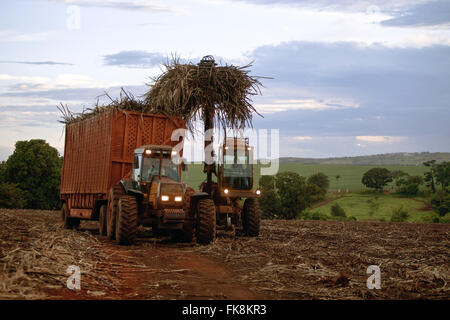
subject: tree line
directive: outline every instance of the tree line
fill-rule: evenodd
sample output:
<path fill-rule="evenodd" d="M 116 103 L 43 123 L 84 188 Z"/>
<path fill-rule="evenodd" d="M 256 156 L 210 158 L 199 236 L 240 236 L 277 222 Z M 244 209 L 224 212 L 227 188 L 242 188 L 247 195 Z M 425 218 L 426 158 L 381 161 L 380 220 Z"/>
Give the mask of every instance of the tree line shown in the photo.
<path fill-rule="evenodd" d="M 450 161 L 445 161 L 438 164 L 434 159 L 423 163 L 424 166 L 428 168 L 423 177 L 418 175 L 410 175 L 400 170 L 390 171 L 385 168 L 373 168 L 364 173 L 362 179 L 362 183 L 367 187 L 373 189 L 378 192 L 382 192 L 389 183 L 393 182 L 396 188 L 396 192 L 400 195 L 413 197 L 419 195 L 422 185 L 427 189 L 427 193 L 421 193 L 425 197 L 430 197 L 430 202 L 434 210 L 438 212 L 440 216 L 445 216 L 450 210 Z"/>

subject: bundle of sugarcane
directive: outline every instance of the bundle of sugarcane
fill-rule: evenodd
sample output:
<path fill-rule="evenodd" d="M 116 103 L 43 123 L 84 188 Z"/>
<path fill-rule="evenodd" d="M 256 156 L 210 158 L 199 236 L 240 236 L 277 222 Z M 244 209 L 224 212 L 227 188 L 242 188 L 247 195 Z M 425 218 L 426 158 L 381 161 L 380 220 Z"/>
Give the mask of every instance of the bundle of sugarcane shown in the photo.
<path fill-rule="evenodd" d="M 241 128 L 252 125 L 252 114 L 257 112 L 252 105 L 251 96 L 258 94 L 262 85 L 258 77 L 250 76 L 249 71 L 251 64 L 240 67 L 231 65 L 217 66 L 212 57 L 208 56 L 203 58 L 198 65 L 190 64 L 182 64 L 175 58 L 163 65 L 166 70 L 159 76 L 154 78 L 149 91 L 145 96 L 145 100 L 152 110 L 170 116 L 181 116 L 186 122 L 187 127 L 192 130 L 195 120 L 205 120 L 205 112 L 213 116 L 212 122 L 219 127 Z"/>
<path fill-rule="evenodd" d="M 99 99 L 93 108 L 89 108 L 83 109 L 82 113 L 74 113 L 70 111 L 68 107 L 62 104 L 58 107 L 62 114 L 62 120 L 59 120 L 60 123 L 69 124 L 75 122 L 84 120 L 90 118 L 99 114 L 113 109 L 125 111 L 133 111 L 145 113 L 157 113 L 157 110 L 151 110 L 150 106 L 144 100 L 135 98 L 131 93 L 126 91 L 122 87 L 119 98 L 114 99 L 110 97 L 108 93 L 105 92 L 104 96 L 110 99 L 110 102 L 106 104 L 100 104 Z"/>

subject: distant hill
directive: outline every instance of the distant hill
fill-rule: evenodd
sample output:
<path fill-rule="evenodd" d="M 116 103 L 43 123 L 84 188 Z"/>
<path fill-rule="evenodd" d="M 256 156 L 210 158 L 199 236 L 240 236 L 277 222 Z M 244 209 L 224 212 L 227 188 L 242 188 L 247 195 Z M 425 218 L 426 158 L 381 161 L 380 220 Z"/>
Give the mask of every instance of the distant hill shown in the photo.
<path fill-rule="evenodd" d="M 435 153 L 425 152 L 419 153 L 395 153 L 381 154 L 366 156 L 347 157 L 325 158 L 307 158 L 285 157 L 280 158 L 280 163 L 291 163 L 314 164 L 334 164 L 369 165 L 409 165 L 413 166 L 422 165 L 423 162 L 431 160 L 436 160 L 437 162 L 450 161 L 450 153 L 446 152 L 437 152 Z"/>

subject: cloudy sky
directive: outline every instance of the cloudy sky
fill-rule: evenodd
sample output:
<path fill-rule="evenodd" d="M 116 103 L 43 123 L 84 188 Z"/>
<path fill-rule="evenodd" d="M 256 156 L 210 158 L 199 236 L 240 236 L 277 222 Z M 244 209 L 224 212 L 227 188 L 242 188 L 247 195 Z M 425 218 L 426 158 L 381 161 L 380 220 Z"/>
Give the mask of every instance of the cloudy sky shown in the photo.
<path fill-rule="evenodd" d="M 44 138 L 62 153 L 64 142 L 63 126 L 57 122 L 59 115 L 56 105 L 62 102 L 75 112 L 91 106 L 105 90 L 113 96 L 123 87 L 138 95 L 145 92 L 151 77 L 160 73 L 160 63 L 174 53 L 195 63 L 204 55 L 211 54 L 224 63 L 242 64 L 253 61 L 252 74 L 273 77 L 264 81 L 263 95 L 254 98 L 255 105 L 265 118 L 255 118 L 255 128 L 280 129 L 280 156 L 316 157 L 349 156 L 393 152 L 450 151 L 450 0 L 373 0 L 191 0 L 155 1 L 83 0 L 0 1 L 0 160 L 5 160 L 13 150 L 15 141 L 36 138 Z"/>

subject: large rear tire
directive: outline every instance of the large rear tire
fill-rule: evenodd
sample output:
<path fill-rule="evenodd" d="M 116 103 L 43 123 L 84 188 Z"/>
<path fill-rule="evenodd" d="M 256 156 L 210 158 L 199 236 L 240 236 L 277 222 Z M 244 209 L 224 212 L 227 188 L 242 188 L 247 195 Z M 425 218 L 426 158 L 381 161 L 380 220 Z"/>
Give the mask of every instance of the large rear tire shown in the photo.
<path fill-rule="evenodd" d="M 208 244 L 215 241 L 216 233 L 216 212 L 214 202 L 212 199 L 200 199 L 197 204 L 197 224 L 196 228 L 197 230 L 196 234 L 197 238 L 197 242 L 201 244 Z"/>
<path fill-rule="evenodd" d="M 244 203 L 244 206 L 242 212 L 242 218 L 243 230 L 246 236 L 255 237 L 259 235 L 260 225 L 261 210 L 258 203 L 257 199 L 253 198 L 247 198 Z"/>
<path fill-rule="evenodd" d="M 66 202 L 65 204 L 64 202 L 61 209 L 61 216 L 64 228 L 67 229 L 71 229 L 76 228 L 79 226 L 80 222 L 80 220 L 75 218 L 70 218 L 69 215 L 68 217 L 69 213 Z"/>
<path fill-rule="evenodd" d="M 119 184 L 118 184 L 111 187 L 109 197 L 107 212 L 107 238 L 111 240 L 115 239 L 116 222 L 117 210 L 118 202 L 121 196 L 125 194 L 121 185 Z"/>
<path fill-rule="evenodd" d="M 99 212 L 99 234 L 102 236 L 106 236 L 107 234 L 107 207 L 104 203 L 104 205 L 101 205 Z"/>
<path fill-rule="evenodd" d="M 117 214 L 116 223 L 116 243 L 122 245 L 129 245 L 134 243 L 136 237 L 138 226 L 137 219 L 138 221 L 138 208 L 136 198 L 132 196 L 125 195 L 120 198 L 118 202 Z"/>

